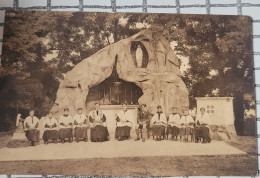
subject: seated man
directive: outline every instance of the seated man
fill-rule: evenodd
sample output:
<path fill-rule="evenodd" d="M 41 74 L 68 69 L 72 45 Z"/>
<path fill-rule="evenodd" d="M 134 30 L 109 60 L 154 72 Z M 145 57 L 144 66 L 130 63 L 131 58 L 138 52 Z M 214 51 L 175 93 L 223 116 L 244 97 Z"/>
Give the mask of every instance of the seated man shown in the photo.
<path fill-rule="evenodd" d="M 53 141 L 51 142 L 57 143 L 57 131 L 58 125 L 57 120 L 53 117 L 53 113 L 51 112 L 50 111 L 48 115 L 45 119 L 43 123 L 44 130 L 43 137 L 42 137 L 44 141 L 45 144 L 48 144 L 48 141 L 51 140 Z"/>
<path fill-rule="evenodd" d="M 99 103 L 95 103 L 95 110 L 93 110 L 89 113 L 90 129 L 90 133 L 91 141 L 94 142 L 99 142 L 108 141 L 109 139 L 109 135 L 106 122 L 106 116 L 100 110 L 99 111 L 100 107 Z"/>
<path fill-rule="evenodd" d="M 117 121 L 116 125 L 115 138 L 119 140 L 117 141 L 122 141 L 130 138 L 130 133 L 133 122 L 133 116 L 131 111 L 127 110 L 128 106 L 125 102 L 122 106 L 123 108 L 123 110 L 119 111 L 119 112 L 116 116 L 116 121 Z"/>
<path fill-rule="evenodd" d="M 24 126 L 25 134 L 27 138 L 30 143 L 31 146 L 34 146 L 36 141 L 37 143 L 39 140 L 40 133 L 39 128 L 39 120 L 35 115 L 34 117 L 35 112 L 34 110 L 30 110 L 29 115 L 29 116 L 25 118 L 24 122 Z"/>
<path fill-rule="evenodd" d="M 175 108 L 173 108 L 172 112 L 169 117 L 168 125 L 167 130 L 168 139 L 172 139 L 173 141 L 173 139 L 177 140 L 178 134 L 179 136 L 180 128 L 180 116 L 177 112 L 177 109 Z"/>
<path fill-rule="evenodd" d="M 69 114 L 69 108 L 64 108 L 64 114 L 60 116 L 59 121 L 59 130 L 58 134 L 60 139 L 62 143 L 65 143 L 66 140 L 64 139 L 68 139 L 70 143 L 73 141 L 72 128 L 73 122 L 72 118 Z"/>
<path fill-rule="evenodd" d="M 146 109 L 146 104 L 142 104 L 141 106 L 141 110 L 138 114 L 137 122 L 136 126 L 136 130 L 137 138 L 136 137 L 135 141 L 141 140 L 140 139 L 139 133 L 141 133 L 141 137 L 143 142 L 145 141 L 145 132 L 144 134 L 145 130 L 147 133 L 147 137 L 149 140 L 150 136 L 150 125 L 151 115 Z"/>
<path fill-rule="evenodd" d="M 196 144 L 198 142 L 199 138 L 203 138 L 203 143 L 209 143 L 211 142 L 211 138 L 210 137 L 208 125 L 210 124 L 209 118 L 208 114 L 205 113 L 205 108 L 203 107 L 201 108 L 200 109 L 200 113 L 197 115 L 196 120 L 196 124 L 194 130 L 195 140 Z"/>
<path fill-rule="evenodd" d="M 151 125 L 153 132 L 154 137 L 155 135 L 155 140 L 157 141 L 161 141 L 162 138 L 160 138 L 165 136 L 165 128 L 167 123 L 167 119 L 165 114 L 162 112 L 162 108 L 161 106 L 157 106 L 157 113 L 152 117 L 151 121 Z"/>
<path fill-rule="evenodd" d="M 88 139 L 87 132 L 88 127 L 87 124 L 87 119 L 86 115 L 82 113 L 82 108 L 78 108 L 77 110 L 77 114 L 73 117 L 74 131 L 74 137 L 76 138 L 76 142 L 79 142 L 79 139 L 83 139 L 86 143 Z"/>
<path fill-rule="evenodd" d="M 180 131 L 181 141 L 188 141 L 189 135 L 191 135 L 191 142 L 193 139 L 193 133 L 194 125 L 194 121 L 192 117 L 189 113 L 189 110 L 187 109 L 185 110 L 184 111 L 184 115 L 182 116 L 180 121 L 181 127 Z"/>

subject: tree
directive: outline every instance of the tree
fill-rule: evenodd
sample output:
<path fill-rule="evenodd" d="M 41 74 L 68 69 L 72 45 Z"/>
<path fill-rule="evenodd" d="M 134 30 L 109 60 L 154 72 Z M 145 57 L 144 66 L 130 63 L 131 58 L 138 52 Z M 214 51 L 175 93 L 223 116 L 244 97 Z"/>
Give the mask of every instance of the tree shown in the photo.
<path fill-rule="evenodd" d="M 164 34 L 170 42 L 176 41 L 175 51 L 178 56 L 188 58 L 189 60 L 189 68 L 185 71 L 182 77 L 190 91 L 190 108 L 196 105 L 194 97 L 203 96 L 234 96 L 234 101 L 236 120 L 236 127 L 239 133 L 243 128 L 245 110 L 255 109 L 254 97 L 255 97 L 254 89 L 251 28 L 250 22 L 250 18 L 242 16 L 216 16 L 149 14 L 117 13 L 92 13 L 70 12 L 19 11 L 7 11 L 5 21 L 2 65 L 0 68 L 0 80 L 1 84 L 0 107 L 8 107 L 13 108 L 17 102 L 17 98 L 21 98 L 21 102 L 31 93 L 33 97 L 30 107 L 36 107 L 40 111 L 39 115 L 44 115 L 49 110 L 55 99 L 57 88 L 59 84 L 59 80 L 63 79 L 64 74 L 70 70 L 82 60 L 92 55 L 101 49 L 120 40 L 133 35 L 145 28 L 156 28 L 161 31 L 166 32 Z"/>

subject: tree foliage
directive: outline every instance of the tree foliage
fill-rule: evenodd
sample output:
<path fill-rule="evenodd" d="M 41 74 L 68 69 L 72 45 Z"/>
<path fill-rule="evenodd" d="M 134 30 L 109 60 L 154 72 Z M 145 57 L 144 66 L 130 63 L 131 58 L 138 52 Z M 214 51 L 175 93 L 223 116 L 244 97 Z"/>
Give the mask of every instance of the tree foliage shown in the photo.
<path fill-rule="evenodd" d="M 233 96 L 238 130 L 242 130 L 245 111 L 255 108 L 254 97 L 255 97 L 254 88 L 252 49 L 252 44 L 250 18 L 243 16 L 217 16 L 149 14 L 115 13 L 46 12 L 38 11 L 7 11 L 5 21 L 2 64 L 0 71 L 1 92 L 0 93 L 0 108 L 20 108 L 27 109 L 33 107 L 37 109 L 39 115 L 44 115 L 53 104 L 59 82 L 66 72 L 70 70 L 82 60 L 108 45 L 135 34 L 145 28 L 154 28 L 163 29 L 169 41 L 177 43 L 174 50 L 179 57 L 189 59 L 188 67 L 184 72 L 182 77 L 190 91 L 190 107 L 196 106 L 194 97 L 207 96 Z M 31 98 L 28 102 L 25 98 Z"/>

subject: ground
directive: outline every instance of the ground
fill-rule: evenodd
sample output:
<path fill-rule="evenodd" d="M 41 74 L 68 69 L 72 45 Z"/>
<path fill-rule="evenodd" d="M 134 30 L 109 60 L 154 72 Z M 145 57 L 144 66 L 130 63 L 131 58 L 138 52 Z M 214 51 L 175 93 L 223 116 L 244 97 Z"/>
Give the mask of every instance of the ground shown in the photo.
<path fill-rule="evenodd" d="M 114 175 L 151 176 L 180 176 L 187 175 L 191 176 L 206 175 L 214 175 L 218 176 L 229 175 L 236 176 L 240 175 L 249 176 L 257 175 L 257 146 L 255 137 L 238 136 L 235 140 L 225 142 L 247 154 L 223 155 L 212 155 L 202 156 L 198 155 L 192 156 L 156 156 L 107 158 L 98 158 L 76 159 L 52 160 L 8 161 L 0 162 L 0 174 L 40 174 L 45 175 L 52 174 L 74 175 Z M 4 148 L 7 143 L 6 140 L 11 138 L 6 134 L 0 134 L 0 148 Z"/>

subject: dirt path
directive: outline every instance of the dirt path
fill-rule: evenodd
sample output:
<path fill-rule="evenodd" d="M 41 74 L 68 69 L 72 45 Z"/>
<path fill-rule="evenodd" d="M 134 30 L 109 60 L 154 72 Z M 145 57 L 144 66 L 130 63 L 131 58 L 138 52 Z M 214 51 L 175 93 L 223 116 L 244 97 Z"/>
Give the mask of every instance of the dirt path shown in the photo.
<path fill-rule="evenodd" d="M 240 175 L 249 176 L 253 176 L 257 174 L 257 155 L 256 138 L 252 137 L 240 137 L 236 140 L 231 141 L 226 144 L 228 144 L 246 153 L 247 154 L 223 155 L 204 155 L 182 156 L 178 155 L 172 156 L 171 155 L 165 156 L 145 156 L 109 158 L 90 158 L 74 159 L 52 160 L 39 160 L 17 161 L 4 161 L 0 162 L 0 174 L 17 174 L 58 175 L 115 175 L 150 176 L 181 176 L 185 175 L 202 176 L 200 175 L 208 176 L 212 175 L 219 176 L 227 175 L 236 176 Z M 148 153 L 152 149 L 154 145 L 150 143 L 150 147 L 146 147 Z M 96 149 L 98 144 L 105 152 L 105 147 L 98 143 L 97 142 Z M 190 149 L 194 149 L 194 144 L 189 144 Z M 163 146 L 167 146 L 167 142 L 160 142 Z M 75 147 L 72 151 L 78 151 Z M 168 151 L 173 148 L 167 147 Z M 153 142 L 157 144 L 159 142 Z M 200 147 L 203 144 L 199 144 Z M 176 147 L 177 143 L 174 144 Z"/>
<path fill-rule="evenodd" d="M 62 143 L 54 144 L 47 144 L 49 145 L 41 144 L 33 147 L 17 148 L 4 148 L 0 149 L 0 161 L 32 160 L 74 159 L 91 158 L 107 158 L 130 157 L 158 156 L 181 156 L 204 155 L 225 155 L 242 154 L 246 154 L 240 150 L 229 145 L 222 141 L 213 141 L 209 144 L 193 143 L 185 143 L 177 141 L 164 140 L 160 142 L 157 142 L 153 140 L 149 140 L 145 142 L 129 140 L 121 142 L 117 141 L 110 141 L 101 143 L 85 142 L 75 143 L 77 142 L 70 143 L 60 144 Z"/>

